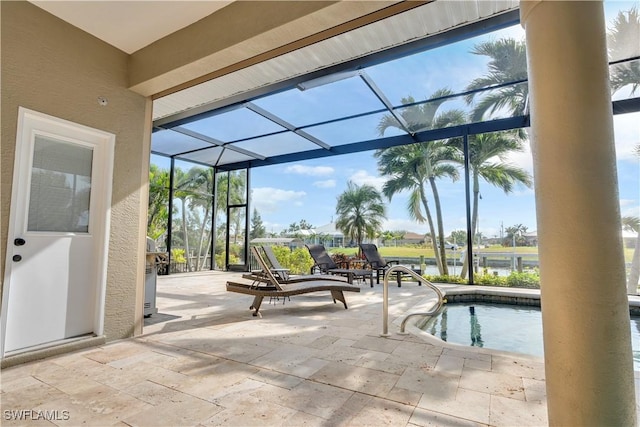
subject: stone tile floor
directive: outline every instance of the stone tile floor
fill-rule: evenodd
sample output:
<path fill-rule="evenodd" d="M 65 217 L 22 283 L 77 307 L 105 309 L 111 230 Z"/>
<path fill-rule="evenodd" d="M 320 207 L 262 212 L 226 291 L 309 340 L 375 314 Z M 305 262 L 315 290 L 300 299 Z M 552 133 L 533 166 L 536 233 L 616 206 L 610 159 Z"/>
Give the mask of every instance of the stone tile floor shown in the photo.
<path fill-rule="evenodd" d="M 158 313 L 145 320 L 144 335 L 1 370 L 2 425 L 121 426 L 457 426 L 479 425 L 506 426 L 547 425 L 543 364 L 542 359 L 442 345 L 412 334 L 398 335 L 400 317 L 434 295 L 413 283 L 389 287 L 390 338 L 382 338 L 382 286 L 361 285 L 361 293 L 346 293 L 349 310 L 331 302 L 330 294 L 318 293 L 292 297 L 290 301 L 262 302 L 262 318 L 253 317 L 249 309 L 252 297 L 225 291 L 225 281 L 240 274 L 214 272 L 158 277 Z M 11 410 L 29 410 L 28 417 L 43 418 L 20 421 L 6 415 Z"/>

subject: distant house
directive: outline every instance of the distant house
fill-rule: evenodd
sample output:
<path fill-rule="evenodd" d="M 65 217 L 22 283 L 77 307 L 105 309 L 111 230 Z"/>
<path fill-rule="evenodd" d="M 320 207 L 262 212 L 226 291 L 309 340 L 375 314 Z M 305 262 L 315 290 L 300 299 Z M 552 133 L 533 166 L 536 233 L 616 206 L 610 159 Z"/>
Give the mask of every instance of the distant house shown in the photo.
<path fill-rule="evenodd" d="M 403 238 L 398 240 L 397 243 L 398 245 L 419 244 L 423 244 L 425 241 L 425 234 L 420 234 L 412 232 L 406 232 L 403 237 Z"/>
<path fill-rule="evenodd" d="M 318 227 L 313 230 L 314 234 L 313 239 L 315 244 L 323 244 L 327 247 L 340 247 L 345 245 L 344 235 L 341 231 L 337 230 L 335 223 L 334 222 Z"/>
<path fill-rule="evenodd" d="M 533 231 L 531 232 L 527 232 L 522 234 L 522 236 L 525 240 L 525 246 L 538 246 L 538 240 L 537 231 Z"/>

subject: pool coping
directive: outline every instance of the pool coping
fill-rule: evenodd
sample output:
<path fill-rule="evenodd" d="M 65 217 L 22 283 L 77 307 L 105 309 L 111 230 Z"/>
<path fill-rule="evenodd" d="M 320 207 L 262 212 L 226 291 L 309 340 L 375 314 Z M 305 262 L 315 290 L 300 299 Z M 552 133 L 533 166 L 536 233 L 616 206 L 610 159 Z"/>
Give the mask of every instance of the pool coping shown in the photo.
<path fill-rule="evenodd" d="M 447 303 L 474 302 L 487 302 L 540 307 L 540 289 L 506 288 L 471 285 L 455 285 L 436 283 L 435 285 L 441 290 Z M 496 355 L 540 362 L 544 362 L 544 357 L 481 347 L 477 347 L 447 342 L 417 327 L 416 324 L 420 317 L 418 316 L 406 323 L 405 332 L 421 338 L 431 344 L 454 350 L 479 354 Z M 411 308 L 410 312 L 425 312 L 435 307 L 437 303 L 437 297 L 429 297 L 422 300 Z M 640 316 L 640 296 L 628 295 L 630 315 Z M 393 323 L 399 327 L 404 316 Z M 635 370 L 636 378 L 640 372 Z"/>
<path fill-rule="evenodd" d="M 511 301 L 518 300 L 530 306 L 532 301 L 536 301 L 538 306 L 540 298 L 538 290 L 524 289 L 506 289 L 472 285 L 450 285 L 437 283 L 438 288 L 442 291 L 447 302 L 471 302 L 469 301 L 508 303 L 505 299 Z M 544 358 L 527 354 L 487 348 L 470 346 L 447 342 L 415 326 L 420 318 L 419 315 L 405 324 L 405 332 L 416 336 L 430 344 L 457 351 L 482 355 L 495 355 L 544 363 Z M 426 312 L 437 305 L 437 297 L 427 297 L 412 307 L 409 312 Z M 393 323 L 399 326 L 404 316 Z"/>

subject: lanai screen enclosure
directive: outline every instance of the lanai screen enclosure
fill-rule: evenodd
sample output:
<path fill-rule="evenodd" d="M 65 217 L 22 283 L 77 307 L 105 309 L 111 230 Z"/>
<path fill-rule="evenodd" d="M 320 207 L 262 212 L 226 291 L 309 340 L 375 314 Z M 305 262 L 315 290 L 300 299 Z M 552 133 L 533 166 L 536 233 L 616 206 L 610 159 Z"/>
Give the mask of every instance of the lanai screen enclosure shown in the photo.
<path fill-rule="evenodd" d="M 379 25 L 374 24 L 236 72 L 234 78 L 220 78 L 154 101 L 154 132 L 152 138 L 152 162 L 170 171 L 159 183 L 167 195 L 156 202 L 165 206 L 156 235 L 172 256 L 188 259 L 184 269 L 246 269 L 250 236 L 250 218 L 256 202 L 250 198 L 253 183 L 260 184 L 261 171 L 281 165 L 320 159 L 336 162 L 344 156 L 423 144 L 426 157 L 443 143 L 458 150 L 446 161 L 457 168 L 458 177 L 431 174 L 440 189 L 441 214 L 433 213 L 433 236 L 439 238 L 435 217 L 441 218 L 447 231 L 463 230 L 466 241 L 457 242 L 465 250 L 454 274 L 460 274 L 464 258 L 473 259 L 482 240 L 504 237 L 504 224 L 499 219 L 506 209 L 515 215 L 521 208 L 515 199 L 528 197 L 528 211 L 534 211 L 530 149 L 528 145 L 528 89 L 523 31 L 519 23 L 519 12 L 513 7 L 500 11 L 479 11 L 474 23 L 416 39 L 411 32 L 420 33 L 419 20 L 434 20 L 434 9 L 416 7 Z M 612 77 L 620 194 L 629 204 L 622 214 L 638 218 L 639 157 L 637 153 L 639 109 L 638 82 L 633 80 L 640 67 L 640 46 L 632 35 L 626 38 L 615 25 L 621 14 L 631 19 L 634 3 L 614 2 L 605 4 L 609 31 L 610 73 Z M 454 24 L 456 2 L 438 2 L 443 29 Z M 524 174 L 505 184 L 498 175 L 516 164 Z M 273 83 L 269 79 L 271 72 L 286 67 L 292 78 Z M 246 79 L 255 79 L 255 90 L 234 94 L 234 87 Z M 200 107 L 182 110 L 181 99 L 200 99 Z M 468 267 L 461 273 L 473 284 L 474 269 Z M 368 54 L 352 59 L 358 49 Z M 432 210 L 436 196 L 429 192 Z M 433 159 L 433 167 L 443 159 Z M 328 62 L 336 65 L 319 68 Z M 522 232 L 516 238 L 526 240 Z"/>

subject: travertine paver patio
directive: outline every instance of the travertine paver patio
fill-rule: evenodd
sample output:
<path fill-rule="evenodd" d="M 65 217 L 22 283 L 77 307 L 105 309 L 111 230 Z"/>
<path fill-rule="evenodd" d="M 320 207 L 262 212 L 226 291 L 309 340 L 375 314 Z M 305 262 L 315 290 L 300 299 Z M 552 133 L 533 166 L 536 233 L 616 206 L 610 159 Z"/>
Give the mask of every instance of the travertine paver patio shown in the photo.
<path fill-rule="evenodd" d="M 3 425 L 42 425 L 241 426 L 254 425 L 367 426 L 487 425 L 504 426 L 547 425 L 543 360 L 434 345 L 416 335 L 397 335 L 399 318 L 432 294 L 413 283 L 390 287 L 390 338 L 380 337 L 382 322 L 382 286 L 361 285 L 361 293 L 347 293 L 348 310 L 332 302 L 329 294 L 308 294 L 272 304 L 262 303 L 263 318 L 251 317 L 249 296 L 225 292 L 225 280 L 238 274 L 213 272 L 158 278 L 158 313 L 146 320 L 145 335 L 40 361 L 4 369 L 1 374 Z M 5 411 L 24 410 L 33 418 L 48 412 L 51 420 L 19 421 Z"/>

